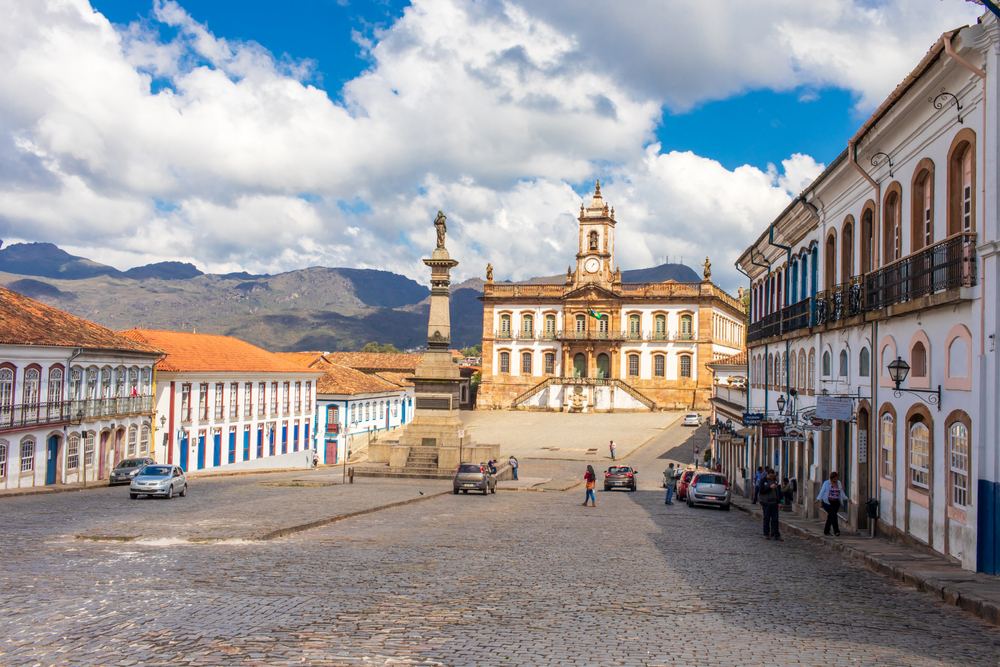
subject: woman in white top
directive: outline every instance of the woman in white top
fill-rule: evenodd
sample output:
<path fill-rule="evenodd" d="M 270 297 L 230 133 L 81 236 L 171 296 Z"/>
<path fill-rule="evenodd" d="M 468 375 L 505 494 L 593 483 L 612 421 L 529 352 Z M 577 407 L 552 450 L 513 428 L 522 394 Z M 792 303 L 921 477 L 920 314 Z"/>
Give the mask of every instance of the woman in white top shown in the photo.
<path fill-rule="evenodd" d="M 827 518 L 824 530 L 824 535 L 830 535 L 831 527 L 835 536 L 840 536 L 840 530 L 837 516 L 842 502 L 846 506 L 849 499 L 840 484 L 837 471 L 833 471 L 829 474 L 829 479 L 823 482 L 821 489 L 814 504 L 821 503 L 823 508 L 827 513 Z"/>

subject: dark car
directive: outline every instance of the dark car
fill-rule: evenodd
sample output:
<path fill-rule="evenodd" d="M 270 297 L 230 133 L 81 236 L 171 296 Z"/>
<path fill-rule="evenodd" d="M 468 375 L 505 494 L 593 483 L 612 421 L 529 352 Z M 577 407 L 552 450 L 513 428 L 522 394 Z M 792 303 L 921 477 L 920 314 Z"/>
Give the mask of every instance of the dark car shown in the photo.
<path fill-rule="evenodd" d="M 624 488 L 635 492 L 637 480 L 636 476 L 638 471 L 630 466 L 623 465 L 621 466 L 612 466 L 605 472 L 604 490 L 608 491 L 614 488 Z"/>
<path fill-rule="evenodd" d="M 477 464 L 463 463 L 458 467 L 453 482 L 453 494 L 467 493 L 471 490 L 481 492 L 485 495 L 491 493 L 496 493 L 497 484 L 496 479 L 489 469 L 486 463 Z"/>
<path fill-rule="evenodd" d="M 709 505 L 720 507 L 726 511 L 730 510 L 731 502 L 731 488 L 726 476 L 720 473 L 710 472 L 698 472 L 694 476 L 687 490 L 686 501 L 689 508 L 698 505 Z"/>
<path fill-rule="evenodd" d="M 147 457 L 141 458 L 132 458 L 121 461 L 112 471 L 110 475 L 109 485 L 113 486 L 119 484 L 130 484 L 132 480 L 140 469 L 147 465 L 155 463 L 154 459 Z"/>

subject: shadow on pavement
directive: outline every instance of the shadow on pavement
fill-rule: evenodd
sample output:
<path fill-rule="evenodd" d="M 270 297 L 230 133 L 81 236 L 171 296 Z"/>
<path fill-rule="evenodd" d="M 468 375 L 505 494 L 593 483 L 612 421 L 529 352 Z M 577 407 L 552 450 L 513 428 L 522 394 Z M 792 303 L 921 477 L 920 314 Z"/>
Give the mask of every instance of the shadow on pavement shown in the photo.
<path fill-rule="evenodd" d="M 657 459 L 668 459 L 685 463 L 691 463 L 694 459 L 694 447 L 698 445 L 699 451 L 699 457 L 703 455 L 710 443 L 709 430 L 707 423 L 693 429 L 687 427 L 679 426 L 677 428 L 689 432 L 685 440 L 678 445 L 660 455 Z"/>

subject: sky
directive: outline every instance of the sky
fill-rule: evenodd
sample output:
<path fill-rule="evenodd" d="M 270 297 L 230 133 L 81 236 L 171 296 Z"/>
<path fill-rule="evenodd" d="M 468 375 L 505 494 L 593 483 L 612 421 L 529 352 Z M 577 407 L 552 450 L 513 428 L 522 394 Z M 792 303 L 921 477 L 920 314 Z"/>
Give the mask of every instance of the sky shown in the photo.
<path fill-rule="evenodd" d="M 681 259 L 693 268 L 710 256 L 715 283 L 734 293 L 741 283 L 732 261 L 842 149 L 855 130 L 946 30 L 975 22 L 983 8 L 962 0 L 620 0 L 300 0 L 278 3 L 249 0 L 0 0 L 0 155 L 0 240 L 52 242 L 73 253 L 124 269 L 165 260 L 190 261 L 206 272 L 276 273 L 315 265 L 386 269 L 428 283 L 422 259 L 434 248 L 433 218 L 440 209 L 448 216 L 448 249 L 460 263 L 452 275 L 458 280 L 483 275 L 488 261 L 499 280 L 558 274 L 575 259 L 577 213 L 599 177 L 605 201 L 616 207 L 617 260 L 623 271 Z"/>

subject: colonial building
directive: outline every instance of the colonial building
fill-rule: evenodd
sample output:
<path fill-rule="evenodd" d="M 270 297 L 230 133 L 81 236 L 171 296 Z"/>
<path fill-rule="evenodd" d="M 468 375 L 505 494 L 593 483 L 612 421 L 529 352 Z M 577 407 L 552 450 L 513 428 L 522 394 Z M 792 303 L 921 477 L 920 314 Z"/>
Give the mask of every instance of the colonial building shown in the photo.
<path fill-rule="evenodd" d="M 579 248 L 574 266 L 568 268 L 565 284 L 495 284 L 489 266 L 484 291 L 483 367 L 476 405 L 481 409 L 510 408 L 595 411 L 707 408 L 711 390 L 711 374 L 705 363 L 741 351 L 743 338 L 743 304 L 711 283 L 708 260 L 705 264 L 705 280 L 699 283 L 623 283 L 615 259 L 615 212 L 602 199 L 599 182 L 589 208 L 581 204 L 579 220 Z"/>
<path fill-rule="evenodd" d="M 133 329 L 123 332 L 123 336 L 163 350 L 167 354 L 157 365 L 155 404 L 157 418 L 164 431 L 157 450 L 157 461 L 178 464 L 186 471 L 227 469 L 308 467 L 312 462 L 312 427 L 315 423 L 316 400 L 315 383 L 324 373 L 289 362 L 272 353 L 232 337 L 180 332 Z"/>
<path fill-rule="evenodd" d="M 712 458 L 723 465 L 723 471 L 734 485 L 743 485 L 743 470 L 746 465 L 745 440 L 738 432 L 743 428 L 743 416 L 747 408 L 747 353 L 744 351 L 707 364 L 713 374 L 710 423 L 714 428 L 712 432 Z"/>
<path fill-rule="evenodd" d="M 61 483 L 90 482 L 108 478 L 111 469 L 123 458 L 153 455 L 153 364 L 162 354 L 155 346 L 131 340 L 112 331 L 0 287 L 0 490 Z"/>
<path fill-rule="evenodd" d="M 851 500 L 843 514 L 849 525 L 868 529 L 865 507 L 870 498 L 878 507 L 877 530 L 925 545 L 960 562 L 965 568 L 1000 574 L 1000 497 L 997 424 L 998 247 L 998 84 L 1000 35 L 994 15 L 987 13 L 979 24 L 944 33 L 924 57 L 848 142 L 847 149 L 775 219 L 737 261 L 751 279 L 751 323 L 748 328 L 751 412 L 767 417 L 748 450 L 746 466 L 773 465 L 783 475 L 800 479 L 799 512 L 815 514 L 812 499 L 831 471 L 837 471 Z"/>

